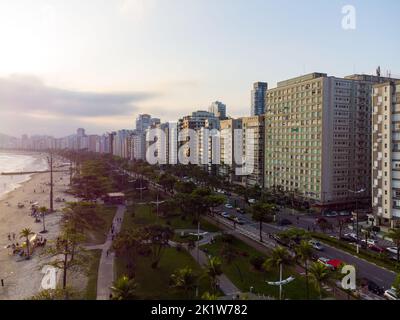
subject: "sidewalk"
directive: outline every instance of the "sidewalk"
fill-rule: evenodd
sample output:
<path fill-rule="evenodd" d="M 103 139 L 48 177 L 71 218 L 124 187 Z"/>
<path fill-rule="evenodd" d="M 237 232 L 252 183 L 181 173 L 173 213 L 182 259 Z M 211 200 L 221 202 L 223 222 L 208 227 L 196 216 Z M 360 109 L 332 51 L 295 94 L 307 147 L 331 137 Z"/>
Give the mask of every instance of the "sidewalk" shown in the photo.
<path fill-rule="evenodd" d="M 113 284 L 115 275 L 114 270 L 114 254 L 111 250 L 112 242 L 112 230 L 110 230 L 107 236 L 106 242 L 102 245 L 90 247 L 87 249 L 102 249 L 102 253 L 99 265 L 98 273 L 97 286 L 97 300 L 109 300 L 111 292 L 110 288 Z M 117 212 L 115 216 L 113 221 L 114 231 L 114 235 L 118 234 L 120 231 L 126 209 L 126 207 L 121 205 L 122 206 L 118 206 Z M 117 221 L 121 218 L 121 222 Z M 106 253 L 110 250 L 109 254 Z"/>

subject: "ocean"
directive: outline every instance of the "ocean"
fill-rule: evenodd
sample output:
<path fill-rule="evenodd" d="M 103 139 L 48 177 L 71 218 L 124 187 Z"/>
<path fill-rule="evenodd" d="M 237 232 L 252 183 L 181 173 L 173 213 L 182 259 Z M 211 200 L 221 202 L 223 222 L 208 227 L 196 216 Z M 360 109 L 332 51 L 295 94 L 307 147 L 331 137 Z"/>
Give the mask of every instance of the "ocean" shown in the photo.
<path fill-rule="evenodd" d="M 5 172 L 32 171 L 37 171 L 46 170 L 48 167 L 47 163 L 44 159 L 34 155 L 22 154 L 16 154 L 5 152 L 0 152 L 0 173 Z M 4 197 L 4 195 L 17 188 L 24 182 L 30 180 L 30 175 L 26 175 L 4 176 L 0 175 L 0 199 Z"/>

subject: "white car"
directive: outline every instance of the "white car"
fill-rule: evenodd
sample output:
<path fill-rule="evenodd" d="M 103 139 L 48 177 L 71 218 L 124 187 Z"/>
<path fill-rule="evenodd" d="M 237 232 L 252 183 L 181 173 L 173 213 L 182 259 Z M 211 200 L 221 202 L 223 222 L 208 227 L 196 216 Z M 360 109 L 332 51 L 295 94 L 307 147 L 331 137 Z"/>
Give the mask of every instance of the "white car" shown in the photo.
<path fill-rule="evenodd" d="M 378 241 L 373 239 L 368 239 L 367 241 L 364 239 L 360 242 L 365 243 L 366 241 L 368 246 L 369 245 L 378 245 Z"/>
<path fill-rule="evenodd" d="M 397 255 L 398 249 L 397 251 L 397 247 L 389 247 L 385 249 L 389 252 Z"/>
<path fill-rule="evenodd" d="M 319 251 L 323 251 L 324 249 L 324 248 L 321 244 L 321 243 L 315 240 L 310 240 L 309 244 L 315 249 Z"/>
<path fill-rule="evenodd" d="M 225 207 L 229 209 L 233 209 L 233 206 L 230 204 L 225 204 Z"/>
<path fill-rule="evenodd" d="M 229 218 L 230 216 L 231 215 L 225 212 L 224 212 L 220 214 L 222 215 L 221 216 L 225 218 Z"/>
<path fill-rule="evenodd" d="M 357 234 L 353 233 L 348 233 L 343 235 L 346 237 L 349 237 L 357 240 Z"/>
<path fill-rule="evenodd" d="M 249 199 L 248 202 L 250 204 L 255 204 L 256 202 L 256 200 L 254 199 Z"/>
<path fill-rule="evenodd" d="M 397 295 L 395 290 L 393 289 L 388 289 L 390 290 L 386 290 L 384 294 L 384 297 L 389 300 L 399 300 L 398 296 Z"/>

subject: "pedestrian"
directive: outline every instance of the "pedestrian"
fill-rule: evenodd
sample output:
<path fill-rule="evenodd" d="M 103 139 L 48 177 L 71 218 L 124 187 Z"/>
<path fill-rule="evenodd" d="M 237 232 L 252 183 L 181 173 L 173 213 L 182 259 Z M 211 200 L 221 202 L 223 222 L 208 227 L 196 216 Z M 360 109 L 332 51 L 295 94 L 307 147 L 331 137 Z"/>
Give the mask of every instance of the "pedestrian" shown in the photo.
<path fill-rule="evenodd" d="M 11 236 L 12 235 L 8 234 L 8 240 L 11 241 Z"/>

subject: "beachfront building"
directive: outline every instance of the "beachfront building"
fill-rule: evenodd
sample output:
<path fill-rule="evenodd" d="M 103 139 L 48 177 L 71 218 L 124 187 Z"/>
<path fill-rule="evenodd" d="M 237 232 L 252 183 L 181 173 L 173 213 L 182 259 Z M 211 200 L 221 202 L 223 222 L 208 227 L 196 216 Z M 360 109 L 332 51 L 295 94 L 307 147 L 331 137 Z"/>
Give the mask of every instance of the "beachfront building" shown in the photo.
<path fill-rule="evenodd" d="M 220 159 L 221 163 L 218 169 L 218 174 L 228 178 L 231 183 L 235 180 L 235 171 L 237 166 L 234 153 L 235 147 L 240 151 L 242 147 L 242 138 L 237 139 L 235 133 L 235 129 L 237 133 L 242 129 L 242 119 L 228 119 L 220 121 Z"/>
<path fill-rule="evenodd" d="M 268 84 L 264 82 L 257 82 L 253 84 L 253 89 L 251 92 L 251 116 L 255 116 L 262 115 L 265 113 L 266 105 L 266 97 L 268 88 Z"/>
<path fill-rule="evenodd" d="M 226 105 L 221 102 L 217 101 L 214 101 L 210 106 L 208 110 L 209 112 L 214 114 L 215 116 L 221 120 L 223 120 L 227 118 L 226 115 Z"/>
<path fill-rule="evenodd" d="M 269 188 L 280 187 L 287 191 L 324 206 L 335 205 L 344 205 L 354 203 L 355 194 L 362 200 L 370 200 L 371 170 L 371 135 L 371 101 L 372 85 L 386 80 L 380 76 L 354 75 L 343 78 L 332 77 L 322 73 L 313 73 L 278 83 L 277 87 L 268 91 L 265 124 L 266 151 L 265 156 L 265 186 Z"/>
<path fill-rule="evenodd" d="M 255 186 L 264 187 L 264 172 L 265 150 L 265 117 L 261 115 L 257 116 L 241 118 L 242 126 L 242 151 L 243 153 L 242 162 L 246 167 L 247 173 L 240 177 L 244 185 L 249 186 Z"/>
<path fill-rule="evenodd" d="M 373 214 L 375 218 L 375 223 L 380 226 L 387 226 L 391 227 L 400 226 L 400 81 L 391 81 L 375 85 L 373 89 L 373 107 L 372 156 L 373 165 L 372 170 L 372 200 Z"/>

